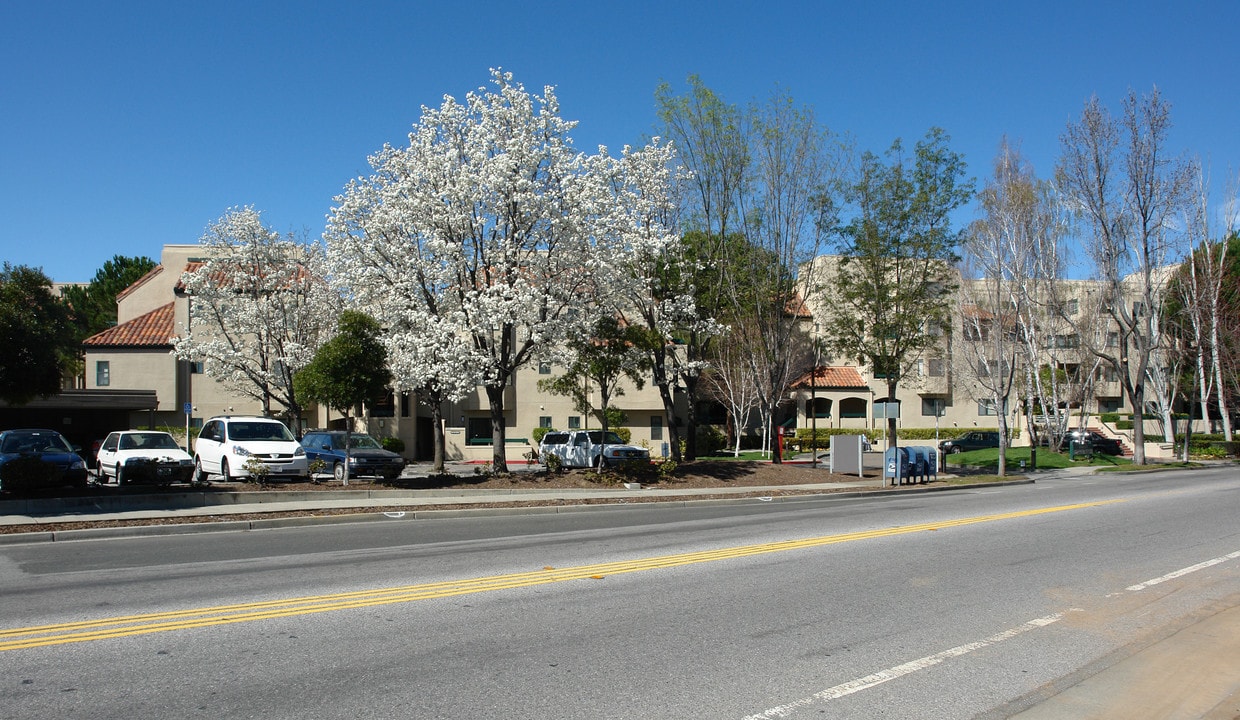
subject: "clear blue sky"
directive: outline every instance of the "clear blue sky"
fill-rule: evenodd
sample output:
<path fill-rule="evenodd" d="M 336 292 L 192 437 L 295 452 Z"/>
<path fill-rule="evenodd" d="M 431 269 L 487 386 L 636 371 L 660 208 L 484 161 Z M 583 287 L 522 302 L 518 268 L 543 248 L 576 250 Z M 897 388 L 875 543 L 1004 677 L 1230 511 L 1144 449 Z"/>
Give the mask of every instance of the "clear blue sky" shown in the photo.
<path fill-rule="evenodd" d="M 934 125 L 945 128 L 977 177 L 985 177 L 1002 136 L 1019 144 L 1040 175 L 1051 175 L 1064 126 L 1094 93 L 1115 111 L 1129 87 L 1146 92 L 1156 83 L 1173 106 L 1173 145 L 1206 161 L 1218 190 L 1240 166 L 1240 97 L 1236 47 L 1240 2 L 1089 2 L 727 2 L 319 2 L 78 2 L 10 0 L 0 12 L 0 260 L 41 267 L 54 281 L 86 281 L 113 254 L 158 257 L 164 243 L 195 243 L 208 225 L 234 205 L 254 205 L 277 230 L 321 232 L 333 200 L 350 178 L 367 173 L 366 157 L 387 142 L 403 144 L 423 105 L 437 106 L 445 93 L 459 97 L 488 82 L 488 68 L 502 66 L 533 91 L 555 84 L 564 116 L 581 122 L 574 136 L 580 150 L 638 142 L 655 131 L 654 90 L 664 79 L 681 91 L 690 72 L 734 104 L 765 96 L 779 83 L 832 129 L 853 134 L 861 148 L 882 152 L 897 136 L 913 141 Z"/>

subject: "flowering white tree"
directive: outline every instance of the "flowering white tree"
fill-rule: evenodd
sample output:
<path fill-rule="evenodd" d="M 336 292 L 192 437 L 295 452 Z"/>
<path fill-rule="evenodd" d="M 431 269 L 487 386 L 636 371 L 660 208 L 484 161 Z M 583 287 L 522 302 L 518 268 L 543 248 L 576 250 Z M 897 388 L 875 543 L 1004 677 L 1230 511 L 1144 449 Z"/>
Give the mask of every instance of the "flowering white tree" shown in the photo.
<path fill-rule="evenodd" d="M 271 415 L 273 403 L 280 405 L 293 426 L 299 426 L 302 408 L 293 387 L 293 375 L 310 362 L 319 346 L 333 334 L 340 301 L 318 270 L 322 259 L 320 250 L 263 226 L 260 213 L 249 206 L 230 209 L 206 230 L 200 241 L 205 261 L 181 275 L 181 285 L 190 302 L 189 327 L 174 342 L 174 353 L 179 359 L 204 362 L 204 373 L 235 393 L 261 402 L 263 415 Z"/>
<path fill-rule="evenodd" d="M 461 103 L 449 95 L 438 108 L 424 108 L 403 149 L 389 146 L 370 158 L 373 175 L 352 181 L 338 200 L 325 234 L 332 277 L 351 300 L 392 328 L 400 328 L 406 338 L 393 348 L 394 363 L 403 363 L 411 387 L 423 386 L 430 377 L 450 396 L 479 382 L 486 391 L 492 422 L 493 465 L 498 472 L 506 469 L 504 393 L 516 370 L 533 360 L 550 357 L 566 338 L 585 334 L 604 298 L 620 297 L 634 280 L 624 259 L 641 243 L 666 243 L 665 234 L 642 235 L 629 167 L 648 150 L 626 151 L 625 158 L 612 158 L 603 147 L 594 156 L 574 151 L 569 133 L 576 124 L 563 119 L 552 87 L 533 97 L 506 72 L 492 71 L 492 88 L 470 92 Z M 442 361 L 427 370 L 420 360 L 426 334 Z"/>

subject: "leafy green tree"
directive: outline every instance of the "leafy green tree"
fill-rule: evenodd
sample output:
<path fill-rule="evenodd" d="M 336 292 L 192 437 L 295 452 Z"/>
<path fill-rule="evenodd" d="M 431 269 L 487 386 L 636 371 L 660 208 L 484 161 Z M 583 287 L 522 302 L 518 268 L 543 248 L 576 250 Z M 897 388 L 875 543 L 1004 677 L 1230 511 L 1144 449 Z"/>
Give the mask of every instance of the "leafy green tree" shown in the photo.
<path fill-rule="evenodd" d="M 77 342 L 66 306 L 53 294 L 51 281 L 41 270 L 23 266 L 14 266 L 6 262 L 0 272 L 0 357 L 0 399 L 15 405 L 25 404 L 37 397 L 47 397 L 59 393 L 63 372 L 72 366 L 77 352 Z"/>
<path fill-rule="evenodd" d="M 73 321 L 82 340 L 115 325 L 117 321 L 117 296 L 123 291 L 157 266 L 154 260 L 147 257 L 129 257 L 116 255 L 98 270 L 88 285 L 66 287 L 63 293 L 63 297 L 70 310 Z"/>
<path fill-rule="evenodd" d="M 840 230 L 840 261 L 823 289 L 831 314 L 825 331 L 831 350 L 870 367 L 875 377 L 886 379 L 888 403 L 894 404 L 899 383 L 915 368 L 924 351 L 939 341 L 933 329 L 948 327 L 957 283 L 955 272 L 960 233 L 952 230 L 950 214 L 973 197 L 974 181 L 967 179 L 964 158 L 948 148 L 949 136 L 940 128 L 933 128 L 916 145 L 911 159 L 898 139 L 882 158 L 868 152 L 862 156 L 858 177 L 846 194 L 856 213 Z M 887 438 L 889 447 L 896 445 L 896 417 L 888 418 Z"/>
<path fill-rule="evenodd" d="M 613 316 L 602 316 L 596 322 L 593 336 L 578 341 L 575 356 L 563 375 L 538 382 L 540 390 L 570 398 L 578 412 L 594 414 L 599 420 L 605 437 L 610 425 L 617 417 L 611 404 L 612 400 L 624 394 L 622 380 L 627 379 L 639 390 L 644 386 L 645 375 L 649 368 L 649 359 L 643 344 L 649 341 L 649 335 L 642 328 L 626 326 Z M 592 404 L 596 392 L 599 398 L 599 405 Z"/>
<path fill-rule="evenodd" d="M 307 366 L 294 375 L 295 393 L 304 399 L 321 403 L 344 414 L 346 437 L 352 432 L 351 413 L 355 407 L 383 396 L 393 379 L 387 365 L 387 352 L 380 338 L 381 328 L 374 319 L 359 311 L 347 310 L 341 313 L 337 334 L 321 346 Z M 347 485 L 350 442 L 346 441 L 345 481 Z"/>

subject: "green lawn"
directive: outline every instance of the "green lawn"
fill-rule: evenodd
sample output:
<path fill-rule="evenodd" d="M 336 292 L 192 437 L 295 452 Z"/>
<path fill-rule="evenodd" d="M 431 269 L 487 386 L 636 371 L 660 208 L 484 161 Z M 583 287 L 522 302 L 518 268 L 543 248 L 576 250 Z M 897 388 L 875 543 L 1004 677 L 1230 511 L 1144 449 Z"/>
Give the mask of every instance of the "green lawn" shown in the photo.
<path fill-rule="evenodd" d="M 1131 460 L 1123 457 L 1095 454 L 1092 459 L 1070 460 L 1068 453 L 1057 453 L 1044 448 L 1039 448 L 1037 454 L 1037 468 L 1044 469 L 1090 466 L 1109 467 L 1132 465 Z M 997 469 L 999 450 L 996 448 L 971 451 L 947 456 L 947 463 L 949 467 L 953 465 L 977 468 L 988 468 Z M 1007 472 L 1019 471 L 1020 463 L 1023 459 L 1031 470 L 1030 447 L 1008 448 L 1007 457 Z"/>
<path fill-rule="evenodd" d="M 730 452 L 709 456 L 699 456 L 698 460 L 714 460 L 737 461 L 764 461 L 770 459 L 770 455 L 756 450 L 750 451 L 741 451 L 740 456 L 735 456 Z"/>

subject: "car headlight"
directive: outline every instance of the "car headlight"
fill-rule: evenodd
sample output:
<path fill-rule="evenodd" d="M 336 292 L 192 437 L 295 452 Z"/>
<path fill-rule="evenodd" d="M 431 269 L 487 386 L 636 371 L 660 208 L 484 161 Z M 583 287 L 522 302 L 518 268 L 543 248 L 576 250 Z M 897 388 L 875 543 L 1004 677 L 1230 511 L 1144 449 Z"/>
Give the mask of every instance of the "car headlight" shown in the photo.
<path fill-rule="evenodd" d="M 294 457 L 301 457 L 306 455 L 304 448 L 299 446 L 294 452 Z"/>
<path fill-rule="evenodd" d="M 85 470 L 86 466 L 84 461 L 80 459 L 72 462 L 69 468 L 71 470 Z"/>
<path fill-rule="evenodd" d="M 190 458 L 186 458 L 179 461 L 180 467 L 191 467 L 194 465 L 194 461 Z"/>
<path fill-rule="evenodd" d="M 242 446 L 238 446 L 234 445 L 232 449 L 233 453 L 238 456 L 247 457 L 252 454 L 249 450 Z"/>

